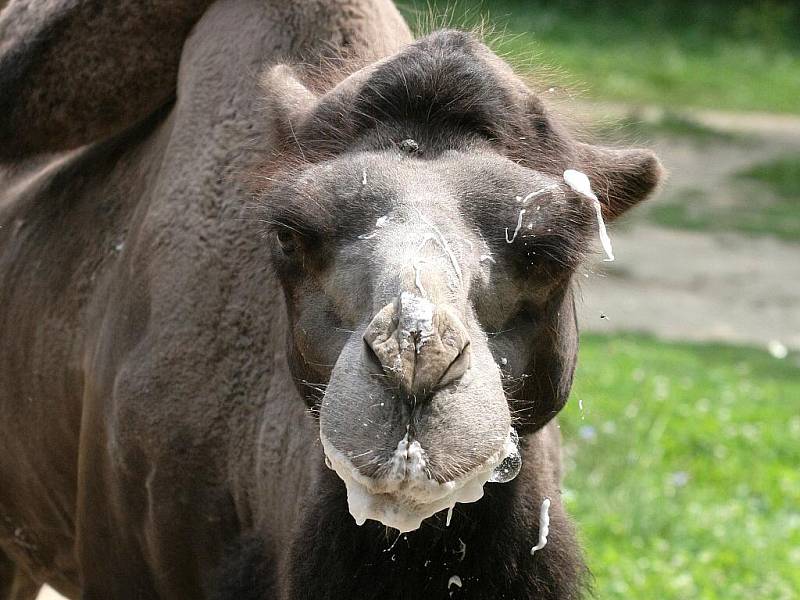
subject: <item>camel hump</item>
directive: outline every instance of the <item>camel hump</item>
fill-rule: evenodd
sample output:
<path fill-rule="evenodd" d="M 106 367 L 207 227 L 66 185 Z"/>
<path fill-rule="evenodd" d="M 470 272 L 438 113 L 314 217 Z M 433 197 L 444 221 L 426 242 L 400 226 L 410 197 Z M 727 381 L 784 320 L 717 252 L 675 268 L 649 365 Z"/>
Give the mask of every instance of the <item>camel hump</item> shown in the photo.
<path fill-rule="evenodd" d="M 118 0 L 10 0 L 0 14 L 0 161 L 8 162 L 39 153 L 63 151 L 105 138 L 138 122 L 174 98 L 184 42 L 213 0 L 152 0 L 148 2 L 129 2 Z M 344 47 L 355 44 L 376 51 L 388 44 L 378 33 L 388 28 L 400 31 L 402 39 L 408 37 L 407 27 L 389 0 L 271 0 L 265 3 L 294 34 L 287 53 L 300 55 L 302 50 L 320 43 Z"/>
<path fill-rule="evenodd" d="M 7 160 L 38 153 L 69 149 L 106 137 L 145 117 L 173 97 L 183 43 L 191 28 L 206 8 L 207 0 L 161 0 L 153 2 L 134 2 L 90 0 L 56 0 L 33 2 L 12 0 L 0 15 L 0 158 Z"/>

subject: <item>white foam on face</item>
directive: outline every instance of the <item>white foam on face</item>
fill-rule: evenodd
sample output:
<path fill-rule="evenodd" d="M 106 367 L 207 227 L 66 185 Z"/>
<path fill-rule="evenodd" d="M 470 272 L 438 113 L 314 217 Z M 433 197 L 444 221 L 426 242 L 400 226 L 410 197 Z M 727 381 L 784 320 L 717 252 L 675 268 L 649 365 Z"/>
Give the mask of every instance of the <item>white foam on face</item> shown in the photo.
<path fill-rule="evenodd" d="M 426 292 L 424 287 L 421 281 L 420 274 L 422 270 L 419 262 L 415 262 L 413 265 L 415 276 L 415 284 L 419 291 L 421 296 L 425 296 Z"/>
<path fill-rule="evenodd" d="M 446 238 L 439 228 L 424 215 L 418 208 L 414 207 L 420 218 L 424 224 L 433 230 L 438 237 L 438 242 L 449 259 L 459 281 L 459 283 L 463 284 L 463 277 L 460 265 Z"/>
<path fill-rule="evenodd" d="M 514 242 L 520 229 L 521 229 L 523 216 L 527 210 L 523 209 L 519 213 L 517 223 L 515 229 L 511 238 L 509 240 L 508 233 L 508 228 L 505 228 L 505 236 L 506 242 L 510 244 Z"/>
<path fill-rule="evenodd" d="M 550 498 L 545 498 L 541 504 L 539 522 L 539 539 L 537 545 L 531 548 L 531 556 L 538 550 L 544 548 L 547 542 L 547 537 L 549 533 L 549 523 L 550 521 L 549 516 Z"/>
<path fill-rule="evenodd" d="M 435 333 L 433 321 L 435 307 L 431 302 L 424 298 L 408 292 L 402 292 L 400 298 L 400 307 L 399 324 L 401 348 L 408 347 L 402 343 L 414 338 L 416 353 L 420 352 L 423 345 Z M 418 335 L 413 336 L 414 332 Z"/>
<path fill-rule="evenodd" d="M 494 483 L 505 483 L 514 479 L 518 474 L 522 465 L 522 461 L 519 449 L 519 439 L 517 434 L 512 426 L 504 444 L 504 459 L 493 471 L 490 481 Z"/>
<path fill-rule="evenodd" d="M 418 441 L 414 440 L 409 443 L 409 435 L 408 429 L 404 437 L 399 443 L 390 461 L 390 473 L 393 478 L 401 480 L 407 477 L 416 478 L 423 476 L 425 468 L 427 464 L 425 453 Z"/>
<path fill-rule="evenodd" d="M 599 237 L 603 248 L 606 254 L 605 261 L 614 261 L 614 256 L 611 241 L 606 229 L 602 213 L 602 207 L 598 198 L 591 189 L 591 184 L 589 178 L 582 172 L 572 169 L 565 170 L 563 176 L 565 183 L 574 191 L 580 195 L 592 200 L 593 205 L 596 215 Z"/>
<path fill-rule="evenodd" d="M 518 196 L 515 197 L 516 201 L 524 205 L 533 198 L 536 198 L 541 195 L 558 189 L 558 185 L 554 184 L 550 184 L 541 189 L 531 192 L 524 197 Z M 515 229 L 511 238 L 508 237 L 508 228 L 505 228 L 505 238 L 507 243 L 510 244 L 514 242 L 522 226 L 523 215 L 527 212 L 527 209 L 521 209 L 518 216 L 518 220 Z M 527 227 L 529 229 L 533 229 L 533 223 L 529 223 Z M 541 206 L 537 204 L 536 211 L 540 210 Z"/>
<path fill-rule="evenodd" d="M 543 188 L 527 194 L 524 198 L 516 197 L 519 203 L 526 204 L 530 200 L 548 192 L 557 190 L 559 189 L 557 184 L 549 184 Z M 539 210 L 541 206 L 537 206 L 537 210 Z"/>
<path fill-rule="evenodd" d="M 378 229 L 383 228 L 389 220 L 389 215 L 384 215 L 376 220 L 375 228 Z M 373 231 L 368 234 L 362 234 L 358 236 L 358 239 L 363 240 L 368 240 L 372 239 L 378 235 L 379 231 Z M 364 183 L 366 183 L 366 173 L 364 173 Z"/>
<path fill-rule="evenodd" d="M 466 555 L 467 547 L 466 543 L 460 538 L 459 539 L 460 547 L 456 554 L 460 555 L 459 556 L 459 560 L 461 563 L 464 559 Z"/>
<path fill-rule="evenodd" d="M 409 442 L 408 433 L 399 443 L 390 461 L 390 477 L 375 479 L 364 476 L 343 453 L 336 449 L 320 431 L 323 449 L 331 467 L 344 482 L 347 490 L 348 508 L 356 523 L 361 526 L 367 519 L 375 520 L 402 533 L 419 529 L 423 520 L 442 510 L 453 507 L 457 503 L 472 503 L 483 497 L 483 485 L 491 478 L 494 468 L 503 462 L 509 444 L 506 444 L 485 462 L 465 476 L 442 483 L 429 479 L 426 472 L 427 458 L 424 450 L 416 440 Z"/>

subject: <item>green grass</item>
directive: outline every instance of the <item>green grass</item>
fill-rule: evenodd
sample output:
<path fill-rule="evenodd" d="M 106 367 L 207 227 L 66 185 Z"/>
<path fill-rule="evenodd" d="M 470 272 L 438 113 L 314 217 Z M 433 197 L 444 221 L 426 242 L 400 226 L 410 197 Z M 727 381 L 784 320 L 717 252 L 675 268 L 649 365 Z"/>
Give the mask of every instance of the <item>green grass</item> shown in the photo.
<path fill-rule="evenodd" d="M 577 521 L 595 578 L 597 598 L 719 599 L 730 600 L 758 598 L 793 599 L 800 589 L 800 358 L 796 352 L 783 360 L 772 358 L 765 350 L 657 341 L 648 337 L 628 335 L 615 337 L 583 336 L 576 387 L 561 419 L 567 457 L 566 498 L 569 511 Z"/>
<path fill-rule="evenodd" d="M 773 199 L 762 194 L 738 190 L 731 191 L 732 206 L 715 206 L 707 201 L 705 195 L 701 190 L 688 189 L 680 192 L 680 196 L 669 200 L 664 199 L 652 204 L 641 214 L 650 221 L 664 227 L 697 231 L 736 232 L 754 236 L 772 236 L 790 242 L 800 242 L 800 195 L 790 198 L 778 196 Z"/>
<path fill-rule="evenodd" d="M 702 145 L 710 143 L 730 143 L 745 144 L 746 140 L 737 134 L 718 130 L 703 124 L 687 115 L 671 110 L 666 110 L 655 118 L 643 118 L 634 111 L 629 115 L 615 121 L 601 123 L 595 132 L 603 139 L 614 141 L 622 141 L 635 140 L 640 143 L 652 143 L 653 139 L 662 137 L 687 139 Z"/>
<path fill-rule="evenodd" d="M 791 154 L 773 161 L 762 163 L 747 169 L 739 173 L 739 178 L 750 179 L 768 185 L 775 194 L 781 197 L 794 200 L 796 205 L 800 209 L 800 154 Z"/>
<path fill-rule="evenodd" d="M 729 195 L 730 204 L 723 206 L 712 205 L 701 189 L 686 189 L 678 192 L 670 199 L 664 199 L 649 206 L 642 214 L 652 222 L 667 227 L 700 231 L 740 232 L 750 235 L 768 235 L 792 242 L 800 242 L 800 154 L 794 154 L 753 166 L 736 174 Z"/>
<path fill-rule="evenodd" d="M 800 112 L 800 37 L 796 33 L 800 25 L 800 6 L 786 1 L 766 0 L 748 3 L 678 0 L 674 2 L 648 3 L 620 0 L 615 2 L 564 0 L 501 0 L 493 2 L 462 1 L 449 11 L 456 23 L 473 24 L 483 15 L 489 15 L 489 21 L 510 34 L 498 49 L 508 55 L 510 60 L 525 67 L 553 66 L 564 71 L 568 77 L 545 81 L 547 85 L 569 82 L 585 85 L 590 97 L 633 103 L 655 104 L 670 107 L 675 105 L 735 110 L 755 110 L 794 113 Z M 431 0 L 435 13 L 444 13 L 453 2 Z M 424 0 L 407 0 L 405 4 L 426 13 L 427 4 Z"/>

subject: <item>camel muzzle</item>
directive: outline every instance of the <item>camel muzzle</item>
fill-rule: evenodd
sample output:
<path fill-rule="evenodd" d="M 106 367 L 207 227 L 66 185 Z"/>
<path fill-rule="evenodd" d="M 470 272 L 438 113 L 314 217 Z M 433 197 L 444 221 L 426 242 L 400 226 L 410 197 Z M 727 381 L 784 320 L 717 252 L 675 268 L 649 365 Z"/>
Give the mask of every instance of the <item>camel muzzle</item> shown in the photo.
<path fill-rule="evenodd" d="M 460 378 L 470 366 L 469 337 L 467 330 L 453 307 L 448 304 L 435 304 L 424 298 L 408 292 L 403 292 L 393 301 L 380 310 L 367 327 L 363 337 L 380 362 L 386 375 L 394 379 L 405 392 L 416 397 L 426 395 Z"/>

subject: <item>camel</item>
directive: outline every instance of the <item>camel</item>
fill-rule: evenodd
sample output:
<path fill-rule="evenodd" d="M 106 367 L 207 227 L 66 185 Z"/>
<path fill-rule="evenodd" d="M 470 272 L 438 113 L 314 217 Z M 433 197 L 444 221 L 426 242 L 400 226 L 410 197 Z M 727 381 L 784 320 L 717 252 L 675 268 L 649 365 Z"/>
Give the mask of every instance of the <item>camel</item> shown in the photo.
<path fill-rule="evenodd" d="M 416 39 L 389 0 L 236 0 L 130 3 L 113 0 L 10 1 L 0 14 L 0 317 L 0 599 L 29 600 L 45 582 L 72 599 L 292 599 L 580 598 L 589 583 L 580 549 L 561 500 L 558 413 L 568 400 L 578 349 L 573 286 L 574 272 L 591 251 L 598 229 L 653 193 L 662 172 L 657 158 L 648 150 L 600 148 L 577 140 L 511 68 L 470 32 L 444 29 Z"/>

